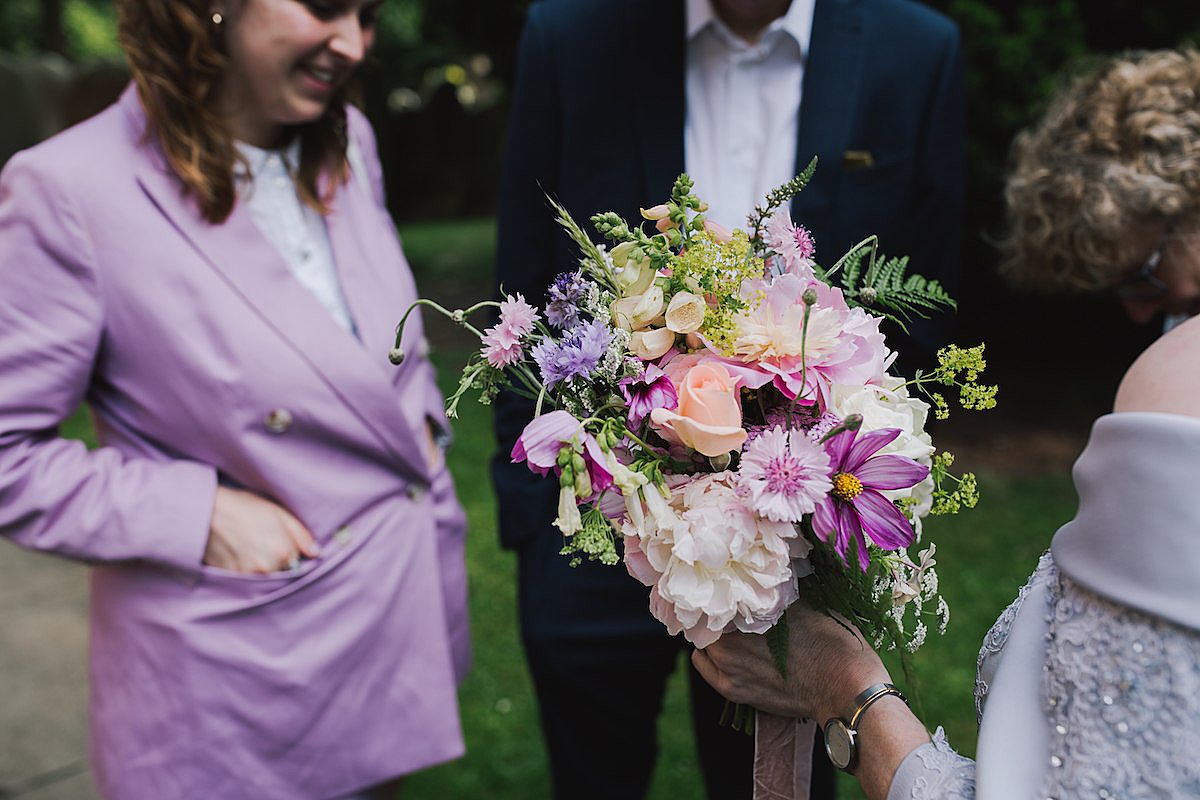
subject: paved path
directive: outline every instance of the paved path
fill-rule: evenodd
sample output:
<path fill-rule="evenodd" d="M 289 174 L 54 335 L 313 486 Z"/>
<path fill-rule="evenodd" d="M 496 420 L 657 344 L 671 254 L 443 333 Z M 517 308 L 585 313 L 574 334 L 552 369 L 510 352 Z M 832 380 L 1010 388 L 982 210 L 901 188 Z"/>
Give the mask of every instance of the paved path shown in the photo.
<path fill-rule="evenodd" d="M 0 537 L 0 800 L 96 800 L 98 796 L 93 788 L 86 765 L 87 645 L 87 569 L 81 565 L 22 550 Z"/>

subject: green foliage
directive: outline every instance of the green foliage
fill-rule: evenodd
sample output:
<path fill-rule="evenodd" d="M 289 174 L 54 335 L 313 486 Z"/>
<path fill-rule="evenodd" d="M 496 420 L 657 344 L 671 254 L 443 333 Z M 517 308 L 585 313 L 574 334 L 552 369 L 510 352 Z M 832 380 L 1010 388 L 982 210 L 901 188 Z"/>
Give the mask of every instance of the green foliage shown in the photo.
<path fill-rule="evenodd" d="M 936 280 L 928 280 L 919 275 L 907 275 L 908 257 L 888 257 L 876 252 L 876 239 L 872 237 L 850 251 L 830 269 L 828 275 L 832 275 L 840 270 L 844 296 L 849 304 L 867 307 L 874 314 L 884 316 L 904 328 L 904 321 L 915 315 L 927 318 L 928 312 L 955 307 L 955 302 Z M 864 272 L 864 259 L 868 262 Z"/>
<path fill-rule="evenodd" d="M 62 13 L 57 25 L 47 26 L 43 16 L 51 5 L 37 0 L 5 0 L 0 5 L 0 49 L 23 55 L 29 55 L 49 49 L 61 50 L 61 54 L 73 61 L 82 62 L 119 58 L 121 53 L 116 36 L 116 16 L 111 0 L 62 0 Z M 48 36 L 62 36 L 62 42 L 47 41 Z"/>

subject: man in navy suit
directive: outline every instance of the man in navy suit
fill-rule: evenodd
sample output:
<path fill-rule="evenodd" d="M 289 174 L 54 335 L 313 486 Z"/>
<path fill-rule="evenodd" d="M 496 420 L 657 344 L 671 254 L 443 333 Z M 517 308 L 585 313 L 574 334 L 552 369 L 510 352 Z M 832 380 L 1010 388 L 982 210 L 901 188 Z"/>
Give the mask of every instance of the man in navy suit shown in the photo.
<path fill-rule="evenodd" d="M 545 196 L 554 196 L 582 223 L 595 212 L 613 210 L 631 222 L 640 220 L 638 209 L 666 200 L 676 175 L 687 170 L 698 180 L 697 190 L 727 227 L 743 226 L 747 208 L 817 155 L 820 164 L 812 181 L 792 204 L 792 216 L 815 235 L 818 262 L 827 265 L 869 234 L 877 234 L 884 253 L 910 256 L 913 270 L 954 290 L 958 268 L 964 189 L 963 93 L 959 38 L 953 22 L 910 0 L 545 0 L 531 5 L 523 32 L 505 156 L 499 214 L 498 279 L 505 291 L 541 303 L 555 274 L 574 268 L 579 254 L 555 222 Z M 557 799 L 637 800 L 646 794 L 656 758 L 655 727 L 666 681 L 687 643 L 669 636 L 648 611 L 648 590 L 621 568 L 586 563 L 572 570 L 558 553 L 562 537 L 550 525 L 556 513 L 557 484 L 510 463 L 507 454 L 532 412 L 532 404 L 504 395 L 495 406 L 499 452 L 493 465 L 503 545 L 518 550 L 521 633 L 538 697 Z M 691 670 L 691 697 L 699 757 L 710 800 L 751 797 L 752 738 L 717 725 L 723 701 Z M 917 366 L 948 340 L 949 324 L 922 320 L 910 325 L 908 339 L 890 340 Z M 833 797 L 833 776 L 822 751 L 814 760 L 814 797 Z"/>

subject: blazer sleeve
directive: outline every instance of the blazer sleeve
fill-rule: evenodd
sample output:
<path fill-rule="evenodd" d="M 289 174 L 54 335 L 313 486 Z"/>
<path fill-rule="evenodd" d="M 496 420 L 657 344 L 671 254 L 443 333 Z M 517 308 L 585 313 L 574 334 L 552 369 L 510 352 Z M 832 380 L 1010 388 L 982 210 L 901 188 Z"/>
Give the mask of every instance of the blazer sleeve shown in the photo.
<path fill-rule="evenodd" d="M 556 226 L 546 195 L 558 195 L 557 165 L 561 148 L 561 130 L 557 80 L 559 71 L 545 17 L 546 3 L 531 5 L 521 36 L 504 154 L 499 201 L 497 243 L 497 292 L 523 295 L 531 304 L 543 305 L 547 287 L 555 276 Z M 549 527 L 557 492 L 556 482 L 533 475 L 524 464 L 512 464 L 509 455 L 513 445 L 534 412 L 533 402 L 510 392 L 501 392 L 494 404 L 494 423 L 498 450 L 491 468 L 498 499 L 500 540 L 505 547 L 515 547 Z"/>
<path fill-rule="evenodd" d="M 0 377 L 0 533 L 22 546 L 84 560 L 103 561 L 147 560 L 193 572 L 199 568 L 207 541 L 216 481 L 215 468 L 190 461 L 161 462 L 127 456 L 110 447 L 90 451 L 80 442 L 60 438 L 57 427 L 77 409 L 97 376 L 97 360 L 103 346 L 103 291 L 86 228 L 65 186 L 57 185 L 48 170 L 38 168 L 40 156 L 18 154 L 0 177 Z"/>

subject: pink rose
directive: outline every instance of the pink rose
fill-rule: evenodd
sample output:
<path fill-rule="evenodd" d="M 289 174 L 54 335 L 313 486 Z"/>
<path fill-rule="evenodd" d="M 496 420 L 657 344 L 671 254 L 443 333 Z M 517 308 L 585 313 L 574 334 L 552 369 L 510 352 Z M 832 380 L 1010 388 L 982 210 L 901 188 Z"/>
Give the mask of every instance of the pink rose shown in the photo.
<path fill-rule="evenodd" d="M 719 361 L 702 361 L 690 367 L 677 384 L 678 406 L 674 411 L 656 407 L 651 413 L 651 421 L 665 438 L 681 443 L 706 456 L 718 456 L 741 447 L 747 435 L 742 427 L 742 415 L 738 400 L 738 383 Z"/>

